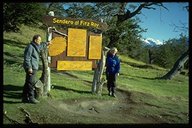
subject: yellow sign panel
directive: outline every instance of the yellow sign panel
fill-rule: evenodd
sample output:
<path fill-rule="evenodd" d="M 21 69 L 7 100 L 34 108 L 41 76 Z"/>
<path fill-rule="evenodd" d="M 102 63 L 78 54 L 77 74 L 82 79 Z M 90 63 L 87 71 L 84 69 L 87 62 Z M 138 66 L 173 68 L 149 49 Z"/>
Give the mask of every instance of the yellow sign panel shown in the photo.
<path fill-rule="evenodd" d="M 89 59 L 101 59 L 101 54 L 102 50 L 101 52 L 102 48 L 101 50 L 102 46 L 102 35 L 98 36 L 90 36 L 89 45 Z"/>
<path fill-rule="evenodd" d="M 55 56 L 60 54 L 64 51 L 66 50 L 66 39 L 63 37 L 56 37 L 51 40 L 52 44 L 48 46 L 50 47 L 48 49 L 49 55 L 50 56 Z"/>
<path fill-rule="evenodd" d="M 85 57 L 86 55 L 86 44 L 87 34 L 87 30 L 85 29 L 80 29 L 68 28 L 68 41 L 67 56 Z"/>
<path fill-rule="evenodd" d="M 57 70 L 92 70 L 92 61 L 57 61 Z"/>

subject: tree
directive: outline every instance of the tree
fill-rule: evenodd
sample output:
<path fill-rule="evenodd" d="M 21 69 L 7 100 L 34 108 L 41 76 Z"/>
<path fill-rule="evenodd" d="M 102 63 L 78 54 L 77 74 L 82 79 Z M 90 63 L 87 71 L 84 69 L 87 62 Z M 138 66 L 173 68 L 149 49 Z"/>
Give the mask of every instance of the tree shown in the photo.
<path fill-rule="evenodd" d="M 174 76 L 182 71 L 183 66 L 186 62 L 188 60 L 189 56 L 188 53 L 189 55 L 189 50 L 186 51 L 186 52 L 181 55 L 175 63 L 173 67 L 170 71 L 160 78 L 161 79 L 171 80 Z"/>
<path fill-rule="evenodd" d="M 173 59 L 177 61 L 174 62 L 173 60 L 172 63 L 173 67 L 172 66 L 171 70 L 161 77 L 159 78 L 161 79 L 165 79 L 170 80 L 175 76 L 181 72 L 184 67 L 184 66 L 189 67 L 185 65 L 188 61 L 189 57 L 188 58 L 189 54 L 189 50 L 186 42 L 190 41 L 186 38 L 186 37 L 181 35 L 181 37 L 178 42 L 179 42 L 178 45 L 177 43 L 172 43 L 177 45 L 177 49 L 173 49 L 172 51 L 174 51 L 172 57 L 174 57 L 177 59 Z M 174 48 L 172 45 L 171 48 Z M 180 54 L 180 57 L 177 56 L 179 56 Z M 177 58 L 175 57 L 179 57 Z"/>
<path fill-rule="evenodd" d="M 131 11 L 127 9 L 125 12 L 125 10 L 127 3 L 120 3 L 119 12 L 118 12 L 113 16 L 117 16 L 117 20 L 115 26 L 117 28 L 124 22 L 127 20 L 131 19 L 131 18 L 136 16 L 136 15 L 140 14 L 142 9 L 144 8 L 149 9 L 154 9 L 156 8 L 152 7 L 154 5 L 162 7 L 166 9 L 167 9 L 162 3 L 152 2 L 145 2 L 141 3 L 132 13 Z M 116 41 L 117 43 L 119 39 L 121 33 L 118 32 L 118 30 L 116 31 L 112 31 L 111 34 L 109 43 L 107 47 L 111 47 L 115 45 Z M 114 36 L 115 35 L 117 36 Z"/>
<path fill-rule="evenodd" d="M 65 16 L 66 15 L 65 11 L 64 6 L 65 3 L 61 3 L 55 2 L 57 3 L 52 2 L 50 3 L 45 3 L 46 8 L 47 6 L 46 13 L 47 14 L 51 11 L 53 11 L 56 17 L 57 16 Z"/>
<path fill-rule="evenodd" d="M 40 51 L 40 55 L 42 63 L 42 73 L 40 78 L 36 84 L 35 83 L 35 87 L 36 97 L 37 99 L 44 96 L 48 96 L 49 93 L 47 92 L 49 91 L 48 88 L 48 74 L 49 76 L 48 72 L 49 73 L 47 69 L 48 69 L 48 58 L 47 60 L 48 56 L 48 50 L 46 46 L 45 48 Z"/>
<path fill-rule="evenodd" d="M 41 22 L 42 16 L 44 13 L 45 15 L 45 6 L 44 8 L 43 4 L 37 3 L 3 3 L 3 19 L 4 23 L 3 26 L 3 31 L 12 31 L 16 32 L 19 31 L 19 28 L 21 24 L 30 25 L 35 24 L 35 25 Z"/>
<path fill-rule="evenodd" d="M 142 5 L 142 4 L 133 12 L 131 13 L 128 9 L 126 13 L 127 14 L 118 14 L 117 17 L 112 16 L 111 19 L 113 21 L 112 24 L 109 24 L 112 26 L 110 30 L 107 32 L 106 32 L 109 37 L 109 44 L 106 46 L 110 47 L 115 46 L 115 45 L 121 47 L 119 46 L 123 46 L 123 49 L 131 51 L 133 47 L 138 45 L 132 45 L 132 46 L 127 43 L 127 45 L 120 45 L 121 43 L 119 42 L 127 42 L 125 41 L 128 40 L 132 42 L 138 42 L 139 38 L 137 36 L 139 32 L 136 28 L 139 28 L 136 22 L 130 22 L 134 20 L 127 20 L 139 13 L 140 11 L 143 7 L 147 7 L 153 5 L 153 3 L 149 4 L 145 3 L 145 4 Z M 95 72 L 94 77 L 96 80 L 93 83 L 92 93 L 93 92 L 97 91 L 99 89 L 94 90 L 94 87 L 101 88 L 102 88 L 103 82 L 102 84 L 101 76 L 104 69 L 103 64 L 106 62 L 102 59 L 105 58 L 105 53 L 103 56 L 101 60 L 99 61 L 98 66 Z M 125 12 L 121 10 L 123 10 L 125 9 L 126 3 L 122 3 L 120 7 L 120 13 Z M 126 38 L 127 36 L 125 35 L 129 35 L 130 38 Z M 133 28 L 131 29 L 125 29 L 127 28 Z M 113 7 L 114 7 L 114 3 L 112 6 Z M 131 52 L 134 53 L 134 50 Z M 100 79 L 96 79 L 97 78 L 100 78 Z M 107 6 L 110 7 L 112 7 L 111 6 Z M 113 13 L 115 12 L 110 12 Z M 142 43 L 137 43 L 140 44 Z M 126 40 L 124 40 L 125 38 Z M 130 44 L 132 44 L 131 42 Z M 139 48 L 141 48 L 140 46 Z M 103 54 L 104 52 L 103 50 Z M 98 72 L 97 70 L 98 68 Z M 127 46 L 129 47 L 126 47 Z"/>
<path fill-rule="evenodd" d="M 160 3 L 146 2 L 145 2 L 141 4 L 140 5 L 135 11 L 131 12 L 128 9 L 125 13 L 125 8 L 127 4 L 128 3 L 93 3 L 88 5 L 79 3 L 74 3 L 65 11 L 67 12 L 69 17 L 76 18 L 76 17 L 81 18 L 90 18 L 94 20 L 100 20 L 101 18 L 107 23 L 109 27 L 107 31 L 103 32 L 103 45 L 109 47 L 116 46 L 119 50 L 125 54 L 127 53 L 129 56 L 133 57 L 137 57 L 143 53 L 139 52 L 138 52 L 141 48 L 141 42 L 139 38 L 140 36 L 139 34 L 145 30 L 141 29 L 138 24 L 139 20 L 140 19 L 130 19 L 140 13 L 141 9 L 145 8 L 150 9 L 155 9 L 149 6 L 155 5 L 162 6 L 164 5 Z M 97 68 L 94 75 L 92 92 L 96 91 L 95 87 L 98 87 L 102 85 L 101 78 L 102 73 L 104 69 L 103 64 L 104 66 L 104 62 L 103 59 L 99 60 Z M 102 58 L 105 58 L 105 51 L 103 51 L 103 56 Z"/>
<path fill-rule="evenodd" d="M 158 65 L 165 68 L 171 68 L 174 64 L 180 55 L 187 51 L 188 47 L 186 44 L 187 37 L 182 35 L 179 35 L 181 36 L 177 39 L 178 38 L 173 38 L 166 41 L 164 41 L 162 45 L 148 46 L 143 47 L 143 49 L 147 49 L 149 54 L 149 61 L 151 61 L 151 63 Z M 147 62 L 146 60 L 145 62 Z"/>
<path fill-rule="evenodd" d="M 72 3 L 68 9 L 66 9 L 66 17 L 74 18 L 78 18 L 89 19 L 96 20 L 96 13 L 95 15 L 96 11 L 96 8 L 92 5 L 84 3 Z"/>
<path fill-rule="evenodd" d="M 177 60 L 171 70 L 165 74 L 165 75 L 160 78 L 161 79 L 171 80 L 171 79 L 179 73 L 180 73 L 183 68 L 185 63 L 189 60 L 189 49 L 187 49 Z M 181 29 L 185 31 L 185 30 L 189 30 L 188 29 L 184 24 L 182 27 L 178 27 L 177 25 L 177 28 Z M 184 8 L 189 12 L 189 6 L 185 6 Z M 189 42 L 189 39 L 185 41 L 185 45 L 186 43 L 188 46 Z"/>
<path fill-rule="evenodd" d="M 141 46 L 141 42 L 139 39 L 141 33 L 147 31 L 143 29 L 137 24 L 141 21 L 137 18 L 126 20 L 119 22 L 120 20 L 117 15 L 119 13 L 119 9 L 122 8 L 122 3 L 111 3 L 107 2 L 109 3 L 72 3 L 66 11 L 66 17 L 92 19 L 92 20 L 101 21 L 102 18 L 109 26 L 108 30 L 103 32 L 103 46 L 112 47 L 112 46 L 116 46 L 119 50 L 128 55 L 135 58 L 142 54 L 139 51 Z M 131 13 L 131 18 L 135 15 L 138 10 L 133 13 Z M 124 6 L 127 4 L 123 4 Z"/>

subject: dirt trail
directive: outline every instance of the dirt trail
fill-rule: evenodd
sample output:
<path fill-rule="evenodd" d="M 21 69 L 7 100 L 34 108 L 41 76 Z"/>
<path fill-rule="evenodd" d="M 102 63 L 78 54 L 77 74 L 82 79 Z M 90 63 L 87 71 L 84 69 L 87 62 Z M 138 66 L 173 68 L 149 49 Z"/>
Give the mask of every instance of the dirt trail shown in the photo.
<path fill-rule="evenodd" d="M 119 89 L 118 88 L 116 92 L 117 98 L 111 98 L 111 100 L 94 100 L 84 99 L 72 100 L 58 101 L 54 101 L 50 100 L 49 103 L 54 107 L 61 113 L 64 113 L 68 116 L 63 118 L 64 123 L 102 123 L 106 124 L 111 123 L 119 124 L 124 123 L 122 124 L 139 123 L 165 123 L 165 121 L 162 121 L 160 118 L 156 117 L 147 116 L 143 115 L 144 116 L 138 115 L 138 114 L 137 110 L 142 108 L 142 107 L 147 104 L 140 104 L 132 100 L 132 96 L 131 92 L 126 91 Z"/>

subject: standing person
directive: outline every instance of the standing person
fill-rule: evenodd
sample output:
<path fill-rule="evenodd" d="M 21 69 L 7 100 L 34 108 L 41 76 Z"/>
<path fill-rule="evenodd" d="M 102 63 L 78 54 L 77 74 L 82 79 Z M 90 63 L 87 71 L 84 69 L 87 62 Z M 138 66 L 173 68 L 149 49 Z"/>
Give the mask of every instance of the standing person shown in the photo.
<path fill-rule="evenodd" d="M 25 70 L 26 74 L 25 84 L 24 84 L 22 96 L 22 102 L 33 103 L 39 103 L 39 101 L 35 99 L 34 88 L 35 83 L 37 82 L 36 79 L 36 74 L 39 67 L 39 56 L 40 50 L 47 46 L 47 45 L 51 44 L 51 42 L 47 42 L 41 43 L 41 36 L 37 34 L 38 35 L 34 35 L 32 40 L 30 44 L 25 48 L 24 55 L 24 59 L 23 66 Z"/>
<path fill-rule="evenodd" d="M 110 96 L 116 97 L 115 92 L 116 84 L 116 80 L 117 76 L 119 76 L 120 65 L 120 61 L 117 55 L 116 55 L 118 50 L 116 50 L 118 49 L 114 47 L 112 48 L 111 48 L 107 55 L 106 62 L 106 70 L 107 84 L 107 88 L 109 93 L 107 94 Z"/>

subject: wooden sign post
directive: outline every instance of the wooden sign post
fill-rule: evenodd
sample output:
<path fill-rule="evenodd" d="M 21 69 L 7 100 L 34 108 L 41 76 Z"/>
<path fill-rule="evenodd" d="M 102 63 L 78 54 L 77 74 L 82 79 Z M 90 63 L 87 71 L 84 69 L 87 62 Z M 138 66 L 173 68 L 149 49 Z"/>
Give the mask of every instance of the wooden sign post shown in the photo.
<path fill-rule="evenodd" d="M 98 68 L 98 61 L 101 60 L 103 54 L 102 43 L 102 31 L 106 31 L 108 26 L 104 23 L 96 21 L 84 19 L 64 18 L 60 17 L 56 17 L 52 16 L 44 16 L 43 19 L 44 24 L 48 26 L 50 28 L 48 35 L 48 39 L 51 39 L 52 45 L 50 45 L 48 49 L 49 55 L 51 59 L 49 66 L 58 70 L 58 71 L 71 70 L 92 70 Z M 93 92 L 97 91 L 94 89 L 92 89 L 92 93 Z M 53 27 L 49 26 L 54 26 L 54 29 Z"/>

